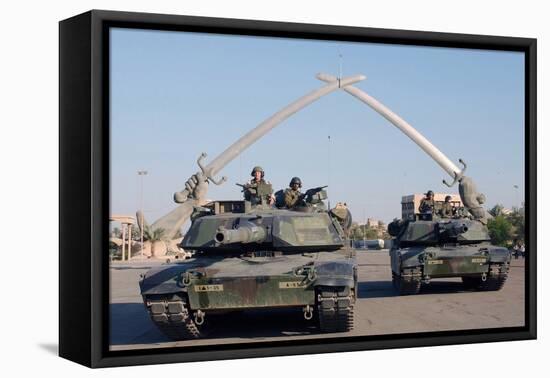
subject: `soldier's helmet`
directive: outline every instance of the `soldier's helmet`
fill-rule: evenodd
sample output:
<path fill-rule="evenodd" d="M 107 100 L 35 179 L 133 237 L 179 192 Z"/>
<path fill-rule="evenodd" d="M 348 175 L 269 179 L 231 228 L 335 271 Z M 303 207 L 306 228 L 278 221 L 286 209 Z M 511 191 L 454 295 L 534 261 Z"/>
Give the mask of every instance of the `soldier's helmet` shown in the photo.
<path fill-rule="evenodd" d="M 261 171 L 261 176 L 263 179 L 264 175 L 264 171 L 262 167 L 260 166 L 256 166 L 252 169 L 251 174 L 252 178 L 253 177 L 255 176 L 255 172 L 259 171 L 260 173 Z"/>
<path fill-rule="evenodd" d="M 424 194 L 427 196 L 433 196 L 434 194 L 435 193 L 431 190 L 429 190 Z"/>
<path fill-rule="evenodd" d="M 302 185 L 301 181 L 299 177 L 293 177 L 290 182 L 289 186 L 291 187 L 295 184 L 298 184 L 299 188 L 303 187 L 302 186 Z"/>

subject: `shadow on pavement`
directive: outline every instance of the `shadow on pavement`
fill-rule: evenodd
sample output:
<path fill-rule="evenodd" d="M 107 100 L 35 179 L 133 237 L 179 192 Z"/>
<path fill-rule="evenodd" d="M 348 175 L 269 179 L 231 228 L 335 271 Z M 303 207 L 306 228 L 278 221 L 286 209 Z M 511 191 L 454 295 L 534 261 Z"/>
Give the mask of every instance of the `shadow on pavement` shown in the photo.
<path fill-rule="evenodd" d="M 365 282 L 359 282 L 358 287 L 358 299 L 373 298 L 381 298 L 398 296 L 398 292 L 394 289 L 391 281 L 369 281 Z M 420 292 L 418 295 L 441 294 L 447 294 L 469 292 L 473 292 L 465 290 L 461 281 L 445 281 L 432 281 L 428 284 L 422 284 Z"/>
<path fill-rule="evenodd" d="M 269 337 L 283 337 L 316 334 L 317 330 L 315 320 L 308 321 L 304 319 L 302 309 L 273 309 L 271 310 L 260 310 L 238 311 L 215 315 L 207 315 L 207 321 L 211 323 L 210 331 L 207 338 L 244 338 L 259 339 Z M 150 318 L 142 303 L 112 303 L 110 307 L 111 324 L 110 345 L 142 344 L 159 343 L 172 341 L 158 330 Z"/>
<path fill-rule="evenodd" d="M 117 270 L 148 270 L 153 268 L 153 266 L 111 266 L 110 269 Z"/>
<path fill-rule="evenodd" d="M 428 284 L 423 284 L 421 288 L 420 294 L 449 294 L 454 293 L 473 292 L 471 291 L 466 291 L 461 281 L 457 282 L 449 281 L 433 281 Z"/>
<path fill-rule="evenodd" d="M 49 353 L 57 356 L 59 352 L 58 344 L 56 343 L 42 343 L 37 345 L 39 346 L 39 347 Z"/>
<path fill-rule="evenodd" d="M 393 288 L 392 281 L 369 281 L 365 282 L 358 282 L 358 293 L 357 295 L 359 299 L 370 298 L 375 298 L 392 297 L 397 296 L 397 292 Z"/>
<path fill-rule="evenodd" d="M 160 332 L 153 323 L 145 309 L 143 303 L 115 303 L 110 305 L 110 345 L 131 344 L 168 342 L 170 340 Z"/>

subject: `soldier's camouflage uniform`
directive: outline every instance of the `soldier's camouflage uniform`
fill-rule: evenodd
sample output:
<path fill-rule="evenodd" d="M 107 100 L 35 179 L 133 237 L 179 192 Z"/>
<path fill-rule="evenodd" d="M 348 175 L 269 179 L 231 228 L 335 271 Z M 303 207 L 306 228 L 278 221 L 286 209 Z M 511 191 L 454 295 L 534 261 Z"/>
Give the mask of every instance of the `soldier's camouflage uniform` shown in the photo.
<path fill-rule="evenodd" d="M 262 203 L 262 200 L 258 194 L 257 191 L 258 184 L 262 184 L 271 185 L 267 180 L 262 179 L 258 182 L 254 177 L 246 186 L 243 193 L 244 195 L 244 199 L 251 202 L 251 205 L 257 205 Z M 270 194 L 266 194 L 265 203 L 269 204 L 273 193 L 272 189 Z"/>
<path fill-rule="evenodd" d="M 299 190 L 295 190 L 291 188 L 287 188 L 284 192 L 284 201 L 286 208 L 291 208 L 302 205 L 303 200 L 301 200 L 302 194 Z"/>
<path fill-rule="evenodd" d="M 426 198 L 423 198 L 420 203 L 419 208 L 419 212 L 422 213 L 433 213 L 435 209 L 435 201 L 432 199 L 430 200 Z"/>
<path fill-rule="evenodd" d="M 451 218 L 453 215 L 453 205 L 449 202 L 444 202 L 441 206 L 440 213 L 441 217 L 446 218 Z"/>

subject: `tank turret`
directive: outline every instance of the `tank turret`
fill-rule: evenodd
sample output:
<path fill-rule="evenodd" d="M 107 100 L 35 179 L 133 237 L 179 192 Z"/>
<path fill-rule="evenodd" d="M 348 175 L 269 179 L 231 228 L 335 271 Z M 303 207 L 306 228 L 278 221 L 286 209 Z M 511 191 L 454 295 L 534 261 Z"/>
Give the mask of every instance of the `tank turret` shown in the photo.
<path fill-rule="evenodd" d="M 249 251 L 259 250 L 263 251 L 274 250 L 290 253 L 301 253 L 309 251 L 334 250 L 341 248 L 345 243 L 345 235 L 337 219 L 325 211 L 307 212 L 258 207 L 247 213 L 228 213 L 216 215 L 205 215 L 195 219 L 180 245 L 183 249 L 198 250 L 210 254 L 240 253 L 244 250 Z"/>

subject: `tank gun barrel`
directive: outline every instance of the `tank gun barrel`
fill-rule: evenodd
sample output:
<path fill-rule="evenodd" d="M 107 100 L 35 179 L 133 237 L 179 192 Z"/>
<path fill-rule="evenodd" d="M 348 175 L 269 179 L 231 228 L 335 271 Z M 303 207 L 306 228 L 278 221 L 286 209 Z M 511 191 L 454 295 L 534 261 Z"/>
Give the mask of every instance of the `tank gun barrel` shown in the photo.
<path fill-rule="evenodd" d="M 255 226 L 241 226 L 240 228 L 234 229 L 229 230 L 224 228 L 219 228 L 216 233 L 215 238 L 216 242 L 220 244 L 243 243 L 243 244 L 254 243 L 261 243 L 266 239 L 267 235 L 266 231 L 263 227 Z"/>
<path fill-rule="evenodd" d="M 451 237 L 457 237 L 462 234 L 468 231 L 468 226 L 462 223 L 450 222 L 452 223 L 447 223 L 443 225 L 444 231 Z"/>

